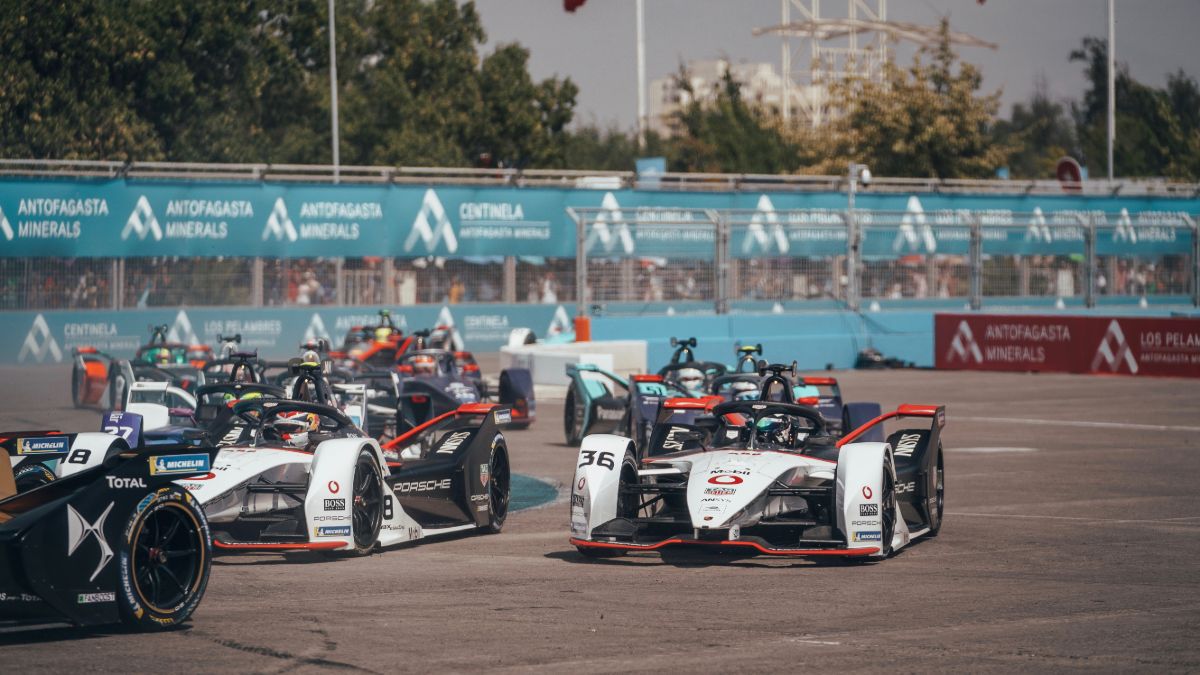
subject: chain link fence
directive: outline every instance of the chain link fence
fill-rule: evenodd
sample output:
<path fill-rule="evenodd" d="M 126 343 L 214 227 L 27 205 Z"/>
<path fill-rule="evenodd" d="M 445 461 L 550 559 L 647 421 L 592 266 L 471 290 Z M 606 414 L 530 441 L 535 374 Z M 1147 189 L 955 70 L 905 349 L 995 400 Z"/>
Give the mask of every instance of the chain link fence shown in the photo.
<path fill-rule="evenodd" d="M 1199 304 L 1195 219 L 1186 213 L 1090 212 L 1020 213 L 988 211 L 888 212 L 861 210 L 729 210 L 645 207 L 636 209 L 572 209 L 578 252 L 575 258 L 512 257 L 418 258 L 0 258 L 0 310 L 109 309 L 175 306 L 407 305 L 503 302 L 545 304 L 582 301 L 583 309 L 621 305 L 625 311 L 663 312 L 663 303 L 724 312 L 782 305 L 786 307 L 862 306 L 899 301 L 936 301 L 997 306 L 1066 301 L 1089 306 L 1167 297 Z"/>

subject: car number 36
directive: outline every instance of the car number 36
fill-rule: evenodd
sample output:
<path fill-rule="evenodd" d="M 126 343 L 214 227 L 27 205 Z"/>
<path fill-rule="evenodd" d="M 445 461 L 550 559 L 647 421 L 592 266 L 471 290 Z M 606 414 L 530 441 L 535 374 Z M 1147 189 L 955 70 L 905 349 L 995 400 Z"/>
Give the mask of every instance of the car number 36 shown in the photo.
<path fill-rule="evenodd" d="M 614 453 L 603 451 L 599 452 L 588 450 L 582 450 L 583 460 L 579 465 L 580 467 L 595 464 L 604 468 L 611 469 L 615 469 L 614 457 Z"/>

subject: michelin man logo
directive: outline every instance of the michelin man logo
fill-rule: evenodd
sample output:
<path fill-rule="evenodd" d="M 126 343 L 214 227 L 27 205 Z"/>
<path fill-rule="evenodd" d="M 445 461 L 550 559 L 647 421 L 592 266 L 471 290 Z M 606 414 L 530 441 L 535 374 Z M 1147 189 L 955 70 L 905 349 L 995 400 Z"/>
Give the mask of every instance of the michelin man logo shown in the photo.
<path fill-rule="evenodd" d="M 1049 242 L 1053 241 L 1053 237 L 1044 215 L 1040 207 L 1035 207 L 1029 221 L 1025 239 L 1026 241 Z"/>
<path fill-rule="evenodd" d="M 303 338 L 304 342 L 321 338 L 327 339 L 331 339 L 329 334 L 321 317 L 318 313 L 314 312 L 308 326 L 305 331 Z"/>
<path fill-rule="evenodd" d="M 72 555 L 85 540 L 90 536 L 94 537 L 100 549 L 100 554 L 97 566 L 88 581 L 94 581 L 100 572 L 115 555 L 104 537 L 104 522 L 115 504 L 111 502 L 94 523 L 89 524 L 83 516 L 71 505 L 67 504 L 68 532 L 68 557 Z"/>
<path fill-rule="evenodd" d="M 966 363 L 973 359 L 976 363 L 983 364 L 982 352 L 975 339 L 972 331 L 967 321 L 963 319 L 960 323 L 952 340 L 946 358 L 946 362 L 952 362 L 955 357 Z"/>
<path fill-rule="evenodd" d="M 636 248 L 628 224 L 625 220 L 619 204 L 613 193 L 607 192 L 602 200 L 601 211 L 597 214 L 585 243 L 585 251 L 591 252 L 597 244 L 604 253 L 616 253 L 632 254 Z M 619 243 L 620 250 L 616 251 Z"/>
<path fill-rule="evenodd" d="M 455 253 L 459 245 L 451 223 L 443 206 L 434 190 L 430 187 L 424 195 L 421 207 L 413 222 L 410 234 L 405 242 L 404 248 L 405 252 L 411 252 L 419 239 L 424 244 L 426 252 L 433 253 L 439 242 L 444 241 L 447 253 Z"/>
<path fill-rule="evenodd" d="M 898 253 L 906 250 L 910 252 L 932 254 L 936 252 L 937 246 L 936 239 L 932 228 L 928 223 L 920 200 L 914 195 L 909 198 L 902 221 L 893 244 L 893 251 Z"/>
<path fill-rule="evenodd" d="M 0 232 L 2 232 L 5 238 L 11 242 L 14 238 L 14 233 L 8 220 L 4 213 L 2 208 L 0 208 Z"/>
<path fill-rule="evenodd" d="M 1091 365 L 1091 371 L 1097 371 L 1103 363 L 1112 372 L 1118 372 L 1123 361 L 1128 366 L 1130 373 L 1134 374 L 1138 373 L 1138 365 L 1135 359 L 1117 320 L 1113 319 L 1109 325 L 1105 335 L 1101 341 Z"/>
<path fill-rule="evenodd" d="M 289 215 L 283 197 L 278 197 L 266 223 L 262 236 L 264 241 L 271 237 L 281 241 L 286 237 L 288 241 L 295 242 L 299 238 L 294 225 Z"/>
<path fill-rule="evenodd" d="M 1117 220 L 1115 228 L 1113 232 L 1113 242 L 1121 241 L 1136 244 L 1138 241 L 1138 236 L 1128 211 L 1126 208 L 1122 208 Z"/>
<path fill-rule="evenodd" d="M 53 336 L 43 315 L 39 313 L 35 318 L 18 355 L 18 362 L 25 362 L 31 355 L 33 360 L 39 363 L 43 362 L 48 353 L 53 358 L 54 362 L 62 362 L 62 353 L 57 342 Z"/>
<path fill-rule="evenodd" d="M 161 228 L 147 198 L 143 194 L 139 198 L 133 211 L 129 217 L 121 235 L 122 240 L 128 239 L 131 234 L 136 234 L 139 240 L 144 240 L 149 233 L 157 241 L 164 237 Z"/>
<path fill-rule="evenodd" d="M 780 222 L 775 208 L 767 195 L 761 195 L 756 206 L 756 211 L 751 219 L 742 246 L 742 254 L 752 254 L 756 248 L 763 253 L 772 253 L 772 241 L 774 245 L 774 251 L 780 254 L 786 254 L 789 250 L 789 243 L 785 232 Z"/>
<path fill-rule="evenodd" d="M 194 331 L 190 320 L 185 311 L 180 310 L 175 319 L 173 324 L 170 329 L 167 336 L 168 341 L 195 344 L 199 342 L 198 337 Z"/>

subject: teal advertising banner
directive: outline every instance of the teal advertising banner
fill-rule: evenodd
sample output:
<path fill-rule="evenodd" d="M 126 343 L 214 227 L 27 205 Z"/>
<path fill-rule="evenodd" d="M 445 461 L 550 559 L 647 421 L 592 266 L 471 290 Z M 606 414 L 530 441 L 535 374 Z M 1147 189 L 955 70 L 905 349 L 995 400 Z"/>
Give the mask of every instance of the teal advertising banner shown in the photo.
<path fill-rule="evenodd" d="M 733 224 L 730 255 L 741 258 L 765 256 L 824 257 L 846 251 L 845 193 L 683 192 L 644 190 L 386 185 L 381 186 L 198 181 L 9 179 L 0 181 L 0 257 L 198 256 L 203 257 L 521 256 L 574 257 L 577 238 L 567 208 L 599 209 L 586 238 L 589 255 L 711 258 L 715 235 L 707 223 L 681 227 L 653 222 L 670 210 L 739 209 L 749 216 Z M 1083 249 L 1078 217 L 1097 215 L 1106 220 L 1096 244 L 1100 255 L 1187 254 L 1193 233 L 1180 214 L 1200 213 L 1200 199 L 1023 195 L 925 194 L 921 195 L 858 193 L 858 220 L 864 229 L 864 256 L 877 258 L 929 253 L 966 254 L 970 234 L 959 215 L 965 210 L 984 220 L 984 253 L 1077 253 Z"/>
<path fill-rule="evenodd" d="M 170 340 L 195 344 L 215 344 L 218 335 L 241 334 L 243 348 L 257 350 L 263 358 L 282 359 L 299 355 L 299 343 L 313 337 L 327 337 L 337 347 L 352 326 L 378 324 L 377 308 L 311 306 L 304 308 L 195 308 L 116 311 L 24 311 L 0 313 L 0 363 L 30 364 L 70 362 L 74 348 L 89 346 L 116 357 L 129 358 L 148 340 L 150 325 L 167 324 Z M 545 305 L 462 304 L 391 307 L 393 320 L 407 331 L 442 325 L 454 325 L 467 349 L 484 352 L 497 351 L 507 340 L 512 328 L 530 327 L 539 338 L 551 333 L 572 330 L 573 304 Z"/>

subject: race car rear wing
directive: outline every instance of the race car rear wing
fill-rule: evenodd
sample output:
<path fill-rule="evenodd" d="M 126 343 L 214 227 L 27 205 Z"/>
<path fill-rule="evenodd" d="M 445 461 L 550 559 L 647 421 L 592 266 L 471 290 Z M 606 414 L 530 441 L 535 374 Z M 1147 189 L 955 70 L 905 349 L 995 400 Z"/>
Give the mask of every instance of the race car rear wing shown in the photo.
<path fill-rule="evenodd" d="M 890 419 L 918 417 L 931 419 L 931 427 L 940 431 L 945 425 L 945 405 L 915 404 L 902 404 L 894 411 L 888 412 L 880 415 L 843 436 L 836 444 L 839 448 L 851 442 L 860 437 L 872 428 Z"/>

